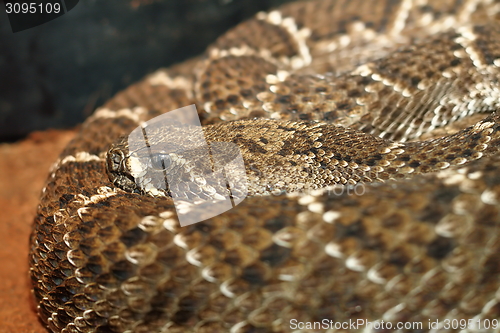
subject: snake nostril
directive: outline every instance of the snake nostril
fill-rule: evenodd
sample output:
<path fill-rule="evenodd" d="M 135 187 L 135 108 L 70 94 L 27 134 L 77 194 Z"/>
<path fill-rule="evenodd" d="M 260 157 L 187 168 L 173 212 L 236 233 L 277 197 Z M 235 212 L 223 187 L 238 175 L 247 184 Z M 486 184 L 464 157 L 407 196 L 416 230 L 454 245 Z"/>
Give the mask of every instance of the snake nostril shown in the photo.
<path fill-rule="evenodd" d="M 124 159 L 123 155 L 120 151 L 112 150 L 108 152 L 107 161 L 107 163 L 108 171 L 112 172 L 116 172 L 120 170 L 122 167 L 122 163 Z"/>
<path fill-rule="evenodd" d="M 119 165 L 121 161 L 121 156 L 120 156 L 115 153 L 113 153 L 112 158 L 112 160 L 114 164 L 118 164 Z"/>

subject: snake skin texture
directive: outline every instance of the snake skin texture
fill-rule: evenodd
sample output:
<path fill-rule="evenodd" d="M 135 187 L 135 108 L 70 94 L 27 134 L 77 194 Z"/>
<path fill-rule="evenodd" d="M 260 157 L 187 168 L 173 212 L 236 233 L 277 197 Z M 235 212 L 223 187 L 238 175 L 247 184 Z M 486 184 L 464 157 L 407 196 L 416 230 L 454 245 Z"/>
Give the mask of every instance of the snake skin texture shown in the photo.
<path fill-rule="evenodd" d="M 115 96 L 88 119 L 54 165 L 43 192 L 30 241 L 30 273 L 39 316 L 51 332 L 413 332 L 500 332 L 500 116 L 496 112 L 500 105 L 500 1 L 496 0 L 316 0 L 289 4 L 241 24 L 218 39 L 202 56 L 154 73 Z M 239 145 L 247 167 L 263 168 L 261 188 L 282 184 L 287 194 L 275 195 L 257 191 L 235 208 L 201 223 L 180 227 L 171 197 L 136 193 L 116 186 L 106 172 L 107 152 L 116 141 L 154 116 L 195 103 L 209 141 L 229 141 Z M 314 186 L 308 191 L 293 186 L 296 180 L 305 178 Z M 286 165 L 291 174 L 276 173 L 272 167 Z M 168 140 L 182 142 L 183 138 L 175 135 Z"/>

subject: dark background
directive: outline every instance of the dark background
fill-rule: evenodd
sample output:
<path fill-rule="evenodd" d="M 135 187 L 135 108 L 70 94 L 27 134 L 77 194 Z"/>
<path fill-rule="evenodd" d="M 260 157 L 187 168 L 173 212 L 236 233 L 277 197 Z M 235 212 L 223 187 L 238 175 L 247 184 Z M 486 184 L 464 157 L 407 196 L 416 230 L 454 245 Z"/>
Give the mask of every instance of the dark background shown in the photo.
<path fill-rule="evenodd" d="M 65 15 L 37 27 L 16 33 L 12 32 L 3 2 L 0 2 L 0 142 L 19 140 L 32 131 L 50 128 L 68 128 L 80 123 L 97 107 L 120 90 L 158 68 L 168 66 L 203 52 L 206 46 L 231 27 L 261 10 L 267 10 L 289 0 L 80 0 L 79 4 Z"/>

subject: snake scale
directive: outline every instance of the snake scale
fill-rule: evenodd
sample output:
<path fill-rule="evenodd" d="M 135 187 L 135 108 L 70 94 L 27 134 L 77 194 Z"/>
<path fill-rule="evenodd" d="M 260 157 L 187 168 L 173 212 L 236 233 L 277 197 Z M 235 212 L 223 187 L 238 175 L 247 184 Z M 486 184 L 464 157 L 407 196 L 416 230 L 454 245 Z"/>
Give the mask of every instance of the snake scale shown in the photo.
<path fill-rule="evenodd" d="M 224 34 L 202 56 L 152 74 L 118 94 L 93 114 L 84 124 L 54 166 L 42 194 L 30 242 L 30 273 L 39 316 L 51 332 L 499 332 L 500 304 L 500 118 L 495 112 L 500 107 L 500 0 L 315 0 L 288 4 L 268 13 L 262 13 Z M 236 207 L 207 221 L 180 227 L 169 193 L 154 196 L 123 185 L 128 169 L 112 170 L 111 146 L 119 154 L 118 165 L 130 151 L 118 140 L 151 118 L 195 102 L 208 141 L 232 142 L 240 147 L 249 176 L 261 187 L 250 185 L 250 196 Z M 359 320 L 384 322 L 387 326 L 351 325 Z M 179 145 L 186 137 L 169 135 L 168 140 Z M 293 184 L 306 181 L 312 187 L 306 190 Z M 284 190 L 284 194 L 271 193 L 273 188 Z"/>

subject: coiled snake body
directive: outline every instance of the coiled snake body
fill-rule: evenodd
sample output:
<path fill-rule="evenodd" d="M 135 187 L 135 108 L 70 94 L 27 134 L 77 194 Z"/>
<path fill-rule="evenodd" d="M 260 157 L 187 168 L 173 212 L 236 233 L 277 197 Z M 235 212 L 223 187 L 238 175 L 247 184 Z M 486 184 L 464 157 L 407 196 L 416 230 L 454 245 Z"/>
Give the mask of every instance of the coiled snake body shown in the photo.
<path fill-rule="evenodd" d="M 292 3 L 239 25 L 216 41 L 204 56 L 155 73 L 116 96 L 91 116 L 54 166 L 42 196 L 31 239 L 30 270 L 39 315 L 52 332 L 262 332 L 321 331 L 416 332 L 437 331 L 498 332 L 500 313 L 500 154 L 500 121 L 496 112 L 500 104 L 500 2 L 495 0 L 378 0 L 327 0 Z M 185 227 L 179 225 L 171 197 L 137 193 L 123 184 L 125 169 L 107 176 L 105 156 L 113 143 L 150 118 L 193 103 L 197 105 L 208 141 L 229 141 L 239 146 L 249 171 L 264 168 L 272 171 L 254 174 L 267 190 L 278 183 L 287 194 L 255 193 L 233 209 L 211 219 Z M 395 326 L 370 326 L 356 320 L 383 321 Z M 294 187 L 296 181 L 306 179 L 313 190 Z M 168 140 L 181 143 L 184 137 L 172 136 Z M 117 145 L 126 156 L 129 147 Z M 273 170 L 293 170 L 288 175 Z"/>

